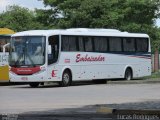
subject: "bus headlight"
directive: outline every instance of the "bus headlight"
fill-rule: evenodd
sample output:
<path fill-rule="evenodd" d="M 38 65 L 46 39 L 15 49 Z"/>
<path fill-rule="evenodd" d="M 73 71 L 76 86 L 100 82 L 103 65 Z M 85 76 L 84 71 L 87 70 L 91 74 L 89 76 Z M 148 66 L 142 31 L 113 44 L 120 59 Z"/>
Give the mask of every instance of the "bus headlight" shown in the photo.
<path fill-rule="evenodd" d="M 34 75 L 37 75 L 42 73 L 46 71 L 46 69 L 42 69 L 44 70 L 40 70 L 39 72 L 34 73 Z"/>

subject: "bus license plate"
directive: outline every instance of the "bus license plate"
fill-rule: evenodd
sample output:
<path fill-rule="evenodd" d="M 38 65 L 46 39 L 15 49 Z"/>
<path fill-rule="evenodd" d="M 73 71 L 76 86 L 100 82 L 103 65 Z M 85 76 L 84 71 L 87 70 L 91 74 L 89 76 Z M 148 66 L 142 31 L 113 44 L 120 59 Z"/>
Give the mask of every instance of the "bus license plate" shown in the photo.
<path fill-rule="evenodd" d="M 28 80 L 28 77 L 21 77 L 21 80 Z"/>

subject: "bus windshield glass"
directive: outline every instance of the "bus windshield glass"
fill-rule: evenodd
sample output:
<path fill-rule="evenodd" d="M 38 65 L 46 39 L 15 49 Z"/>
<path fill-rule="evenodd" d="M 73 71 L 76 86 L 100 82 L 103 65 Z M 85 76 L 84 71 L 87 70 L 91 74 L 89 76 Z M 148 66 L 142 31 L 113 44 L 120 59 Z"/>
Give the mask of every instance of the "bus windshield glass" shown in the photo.
<path fill-rule="evenodd" d="M 19 65 L 19 67 L 28 66 L 35 67 L 33 66 L 43 65 L 45 62 L 45 37 L 43 36 L 24 36 L 22 37 L 12 37 L 11 42 L 11 46 L 10 55 L 9 64 L 12 66 L 18 67 Z"/>

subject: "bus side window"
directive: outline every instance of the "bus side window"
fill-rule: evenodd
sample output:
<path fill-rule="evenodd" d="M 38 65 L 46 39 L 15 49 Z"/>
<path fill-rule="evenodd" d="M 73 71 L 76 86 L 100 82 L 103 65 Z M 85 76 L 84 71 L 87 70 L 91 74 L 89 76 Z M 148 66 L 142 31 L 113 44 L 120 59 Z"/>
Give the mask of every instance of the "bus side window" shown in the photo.
<path fill-rule="evenodd" d="M 136 47 L 135 46 L 135 39 L 133 38 L 123 38 L 123 51 L 126 52 L 135 52 L 136 48 L 135 50 Z"/>
<path fill-rule="evenodd" d="M 85 51 L 88 52 L 93 52 L 93 45 L 92 38 L 90 37 L 84 37 L 83 40 L 84 38 L 85 47 Z"/>
<path fill-rule="evenodd" d="M 62 36 L 62 46 L 61 47 L 62 51 L 77 51 L 78 49 L 77 45 L 77 41 L 76 36 Z"/>
<path fill-rule="evenodd" d="M 148 52 L 148 39 L 146 38 L 136 38 L 136 42 L 137 52 Z"/>
<path fill-rule="evenodd" d="M 109 40 L 109 51 L 112 52 L 121 52 L 122 50 L 122 45 L 121 38 L 117 37 L 110 37 Z"/>
<path fill-rule="evenodd" d="M 84 49 L 84 44 L 83 37 L 80 37 L 79 35 L 78 40 L 78 45 L 79 51 L 82 51 L 83 53 Z"/>
<path fill-rule="evenodd" d="M 49 65 L 54 63 L 57 62 L 59 53 L 59 36 L 50 36 L 49 39 L 49 44 L 51 47 L 51 54 L 48 54 L 48 63 Z"/>
<path fill-rule="evenodd" d="M 107 37 L 94 37 L 94 44 L 95 52 L 107 52 L 108 50 L 108 42 Z"/>

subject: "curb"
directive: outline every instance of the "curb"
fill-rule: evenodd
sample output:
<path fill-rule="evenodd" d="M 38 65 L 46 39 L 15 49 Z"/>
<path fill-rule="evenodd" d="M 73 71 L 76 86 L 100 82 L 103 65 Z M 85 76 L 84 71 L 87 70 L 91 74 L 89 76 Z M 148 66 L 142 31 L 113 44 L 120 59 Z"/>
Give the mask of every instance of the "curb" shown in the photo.
<path fill-rule="evenodd" d="M 99 108 L 98 108 L 96 112 L 98 113 L 107 114 L 112 114 L 114 110 L 114 109 L 106 107 L 101 107 Z"/>
<path fill-rule="evenodd" d="M 152 109 L 151 110 L 147 109 L 142 110 L 138 110 L 124 109 L 116 109 L 105 107 L 101 107 L 99 108 L 98 108 L 96 112 L 100 114 L 111 114 L 115 115 L 119 114 L 123 115 L 121 114 L 126 115 L 135 115 L 133 114 L 137 115 L 135 114 L 140 115 L 156 115 L 160 116 L 160 110 L 156 110 Z"/>
<path fill-rule="evenodd" d="M 133 114 L 131 115 L 136 114 L 149 115 L 160 115 L 160 110 L 137 110 L 123 109 L 124 110 L 120 109 L 114 109 L 112 113 L 115 114 Z"/>
<path fill-rule="evenodd" d="M 148 79 L 134 80 L 127 81 L 125 80 L 120 80 L 114 81 L 110 80 L 112 81 L 107 81 L 107 84 L 153 84 L 160 83 L 160 79 L 159 78 L 157 79 Z"/>

